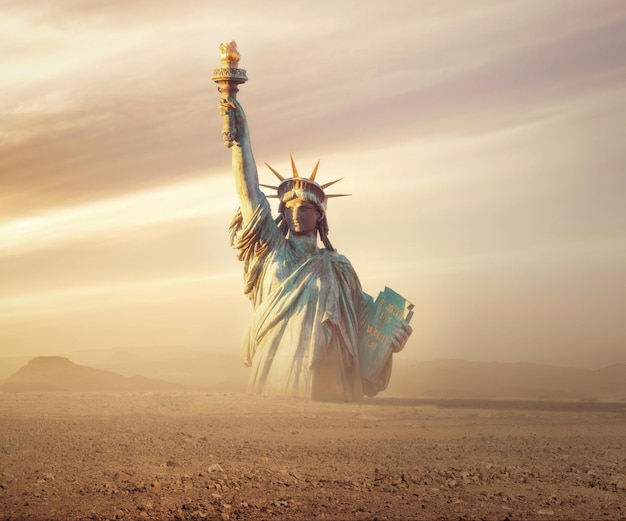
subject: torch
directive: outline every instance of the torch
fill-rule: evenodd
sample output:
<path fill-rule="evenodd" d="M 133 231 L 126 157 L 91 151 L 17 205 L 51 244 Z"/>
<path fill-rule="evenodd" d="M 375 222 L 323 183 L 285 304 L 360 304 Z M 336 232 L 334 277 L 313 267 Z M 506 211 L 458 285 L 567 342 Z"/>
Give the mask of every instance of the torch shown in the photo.
<path fill-rule="evenodd" d="M 240 57 L 235 40 L 227 44 L 220 44 L 221 68 L 214 69 L 212 80 L 218 84 L 218 90 L 224 99 L 228 98 L 235 99 L 238 91 L 238 85 L 247 81 L 246 70 L 238 68 Z M 231 148 L 236 137 L 235 119 L 233 107 L 228 107 L 223 116 L 223 125 L 222 134 L 225 146 Z"/>

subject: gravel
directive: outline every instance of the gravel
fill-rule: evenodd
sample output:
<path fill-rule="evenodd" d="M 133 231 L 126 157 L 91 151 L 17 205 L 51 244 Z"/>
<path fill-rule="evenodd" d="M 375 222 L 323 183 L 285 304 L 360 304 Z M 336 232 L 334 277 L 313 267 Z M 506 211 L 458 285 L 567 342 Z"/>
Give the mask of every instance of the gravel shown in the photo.
<path fill-rule="evenodd" d="M 435 401 L 374 399 L 355 404 L 323 403 L 222 394 L 190 393 L 101 394 L 43 393 L 0 394 L 0 520 L 118 520 L 151 519 L 202 520 L 320 519 L 331 520 L 469 519 L 499 520 L 534 519 L 626 519 L 626 404 L 573 406 L 556 403 L 504 402 L 456 402 L 454 407 Z"/>

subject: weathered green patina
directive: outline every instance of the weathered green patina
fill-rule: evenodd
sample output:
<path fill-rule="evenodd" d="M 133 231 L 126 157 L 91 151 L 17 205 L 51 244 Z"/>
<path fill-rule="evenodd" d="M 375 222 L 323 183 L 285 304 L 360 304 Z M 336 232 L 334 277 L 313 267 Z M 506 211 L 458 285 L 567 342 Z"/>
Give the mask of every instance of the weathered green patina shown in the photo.
<path fill-rule="evenodd" d="M 387 387 L 391 373 L 392 353 L 402 349 L 411 333 L 406 317 L 398 317 L 395 326 L 385 330 L 385 342 L 378 342 L 374 348 L 386 350 L 381 366 L 361 368 L 359 351 L 374 343 L 365 341 L 380 320 L 380 310 L 371 297 L 363 292 L 358 277 L 348 259 L 336 252 L 328 239 L 328 225 L 326 217 L 327 195 L 324 190 L 335 181 L 320 186 L 315 180 L 317 165 L 309 178 L 299 176 L 292 158 L 293 177 L 285 178 L 269 167 L 281 181 L 276 188 L 279 201 L 278 217 L 274 220 L 265 194 L 261 191 L 244 110 L 234 97 L 226 96 L 219 101 L 225 121 L 225 144 L 231 148 L 233 173 L 240 206 L 230 226 L 230 240 L 244 266 L 244 291 L 253 304 L 254 314 L 244 339 L 242 358 L 251 369 L 248 391 L 252 394 L 302 397 L 317 400 L 355 401 L 366 395 L 373 396 Z M 318 247 L 318 235 L 324 247 Z"/>

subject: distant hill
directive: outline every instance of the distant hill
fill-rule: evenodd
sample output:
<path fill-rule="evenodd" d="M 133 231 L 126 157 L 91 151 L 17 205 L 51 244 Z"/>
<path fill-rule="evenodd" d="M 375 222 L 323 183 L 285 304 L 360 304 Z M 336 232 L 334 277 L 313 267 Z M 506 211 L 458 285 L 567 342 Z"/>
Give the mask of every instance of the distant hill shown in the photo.
<path fill-rule="evenodd" d="M 0 391 L 10 392 L 25 391 L 90 391 L 113 392 L 169 391 L 196 389 L 205 391 L 245 393 L 249 371 L 238 358 L 236 352 L 199 352 L 180 350 L 160 353 L 155 349 L 143 352 L 107 351 L 100 353 L 75 353 L 70 356 L 84 365 L 73 363 L 68 357 L 52 356 L 35 358 L 4 380 L 0 380 Z M 600 369 L 587 369 L 524 363 L 502 363 L 449 360 L 418 361 L 398 357 L 394 362 L 389 388 L 378 396 L 385 397 L 468 399 L 611 401 L 626 401 L 626 364 L 616 364 Z"/>
<path fill-rule="evenodd" d="M 497 399 L 610 401 L 626 401 L 626 364 L 617 364 L 595 370 L 522 363 L 492 363 L 457 360 L 412 361 L 401 359 L 394 363 L 390 385 L 384 394 L 388 396 L 448 398 Z"/>
<path fill-rule="evenodd" d="M 113 372 L 75 364 L 67 358 L 58 356 L 43 356 L 32 359 L 15 373 L 4 380 L 0 380 L 0 391 L 7 392 L 48 392 L 52 391 L 91 392 L 136 392 L 185 390 L 184 386 L 160 380 L 150 379 L 140 376 L 126 377 Z"/>
<path fill-rule="evenodd" d="M 219 351 L 198 351 L 176 347 L 174 348 L 147 348 L 83 351 L 77 351 L 66 355 L 72 360 L 83 365 L 110 371 L 127 376 L 139 374 L 150 378 L 174 382 L 200 390 L 214 392 L 227 392 L 242 393 L 246 391 L 250 369 L 243 364 L 240 358 L 238 349 Z"/>

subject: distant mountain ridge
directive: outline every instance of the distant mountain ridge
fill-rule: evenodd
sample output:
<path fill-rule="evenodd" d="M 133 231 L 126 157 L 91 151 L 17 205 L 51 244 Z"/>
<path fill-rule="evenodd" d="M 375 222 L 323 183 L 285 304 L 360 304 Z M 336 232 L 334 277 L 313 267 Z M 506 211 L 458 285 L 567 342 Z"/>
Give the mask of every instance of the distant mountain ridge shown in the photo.
<path fill-rule="evenodd" d="M 590 369 L 523 363 L 498 363 L 448 359 L 444 360 L 420 361 L 398 357 L 394 362 L 389 388 L 378 396 L 385 397 L 472 399 L 600 401 L 626 401 L 626 364 L 615 364 L 599 369 Z M 126 356 L 122 351 L 110 360 L 85 360 L 79 365 L 62 356 L 35 357 L 4 380 L 0 380 L 0 392 L 34 391 L 38 392 L 57 391 L 141 392 L 146 391 L 171 391 L 197 389 L 203 391 L 245 393 L 249 370 L 240 362 L 235 353 L 184 352 L 160 354 L 153 351 L 141 356 Z M 151 376 L 130 376 L 139 374 Z"/>
<path fill-rule="evenodd" d="M 0 391 L 9 392 L 58 392 L 62 391 L 77 392 L 130 392 L 169 391 L 184 390 L 184 386 L 160 380 L 146 378 L 141 376 L 126 377 L 113 372 L 75 364 L 67 358 L 59 356 L 41 356 L 31 360 L 12 375 L 5 379 L 0 381 Z"/>

